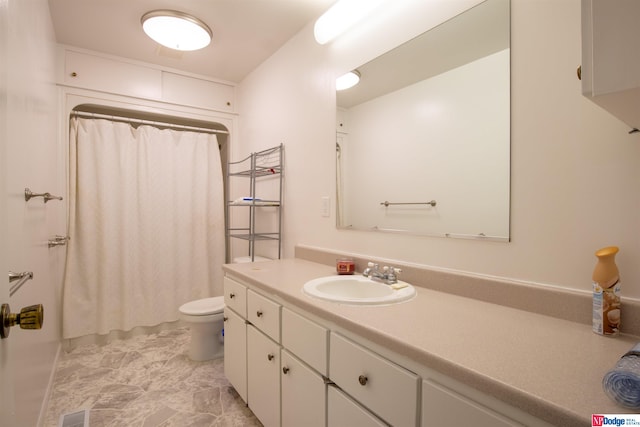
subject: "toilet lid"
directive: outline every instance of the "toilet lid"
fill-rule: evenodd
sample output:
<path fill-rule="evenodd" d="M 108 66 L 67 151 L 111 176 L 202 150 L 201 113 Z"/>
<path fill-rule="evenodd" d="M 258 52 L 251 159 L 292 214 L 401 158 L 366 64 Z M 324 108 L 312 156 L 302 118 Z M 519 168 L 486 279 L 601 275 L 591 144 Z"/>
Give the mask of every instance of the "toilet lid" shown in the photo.
<path fill-rule="evenodd" d="M 191 315 L 206 315 L 220 312 L 225 308 L 224 300 L 224 296 L 214 297 L 201 299 L 189 302 L 184 304 L 180 306 L 179 311 L 184 314 Z"/>

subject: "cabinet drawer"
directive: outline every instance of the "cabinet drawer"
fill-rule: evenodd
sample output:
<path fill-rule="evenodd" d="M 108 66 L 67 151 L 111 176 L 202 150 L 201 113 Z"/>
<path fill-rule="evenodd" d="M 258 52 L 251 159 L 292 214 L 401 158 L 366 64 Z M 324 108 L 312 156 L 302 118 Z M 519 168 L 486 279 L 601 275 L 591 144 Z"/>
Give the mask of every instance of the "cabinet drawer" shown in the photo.
<path fill-rule="evenodd" d="M 247 295 L 247 320 L 267 335 L 278 343 L 280 342 L 280 305 L 250 290 Z"/>
<path fill-rule="evenodd" d="M 522 425 L 470 399 L 431 380 L 423 380 L 422 408 L 422 427 L 426 427 L 446 425 L 472 425 L 475 427 L 517 427 Z"/>
<path fill-rule="evenodd" d="M 282 308 L 282 345 L 303 360 L 314 369 L 323 375 L 327 376 L 328 339 L 329 335 L 328 330 L 290 310 Z"/>
<path fill-rule="evenodd" d="M 328 402 L 328 419 L 327 426 L 330 427 L 356 426 L 361 427 L 386 427 L 387 425 L 334 386 L 329 386 L 327 398 Z"/>
<path fill-rule="evenodd" d="M 330 377 L 338 386 L 388 423 L 399 426 L 417 426 L 417 414 L 419 379 L 417 375 L 357 344 L 337 334 L 332 332 L 330 340 Z"/>
<path fill-rule="evenodd" d="M 237 313 L 245 319 L 247 316 L 247 290 L 245 286 L 228 277 L 224 276 L 224 301 L 226 306 L 232 308 Z"/>

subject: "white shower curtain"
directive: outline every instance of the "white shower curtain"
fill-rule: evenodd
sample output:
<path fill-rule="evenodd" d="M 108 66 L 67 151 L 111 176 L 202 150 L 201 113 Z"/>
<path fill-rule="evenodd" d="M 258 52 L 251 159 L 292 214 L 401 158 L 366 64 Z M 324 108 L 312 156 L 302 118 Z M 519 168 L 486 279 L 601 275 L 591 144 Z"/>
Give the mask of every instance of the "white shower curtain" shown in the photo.
<path fill-rule="evenodd" d="M 177 320 L 179 316 L 178 307 L 187 301 L 222 294 L 222 264 L 225 258 L 223 181 L 218 143 L 215 135 L 184 131 L 164 130 L 145 125 L 135 128 L 128 123 L 74 117 L 71 121 L 70 142 L 69 240 L 63 292 L 63 338 L 72 338 L 93 334 L 104 335 L 114 331 L 128 331 L 138 326 L 153 326 Z"/>

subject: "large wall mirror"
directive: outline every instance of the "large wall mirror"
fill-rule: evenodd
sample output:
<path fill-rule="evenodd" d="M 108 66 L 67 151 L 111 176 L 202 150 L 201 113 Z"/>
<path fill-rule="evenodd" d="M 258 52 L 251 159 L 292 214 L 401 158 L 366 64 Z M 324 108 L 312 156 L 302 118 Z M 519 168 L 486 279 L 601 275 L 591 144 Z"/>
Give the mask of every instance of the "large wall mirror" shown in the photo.
<path fill-rule="evenodd" d="M 337 222 L 339 228 L 400 232 L 412 234 L 509 241 L 510 173 L 510 0 L 487 0 L 358 68 L 361 78 L 359 85 L 337 93 Z"/>

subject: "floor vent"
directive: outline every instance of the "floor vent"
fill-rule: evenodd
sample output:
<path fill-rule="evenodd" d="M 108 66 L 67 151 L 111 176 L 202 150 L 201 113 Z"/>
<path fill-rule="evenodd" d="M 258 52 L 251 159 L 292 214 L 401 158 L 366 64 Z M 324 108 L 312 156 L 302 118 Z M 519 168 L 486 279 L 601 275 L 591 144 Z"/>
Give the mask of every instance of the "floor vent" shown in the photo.
<path fill-rule="evenodd" d="M 89 427 L 89 410 L 85 409 L 74 412 L 63 414 L 60 417 L 58 427 Z"/>

